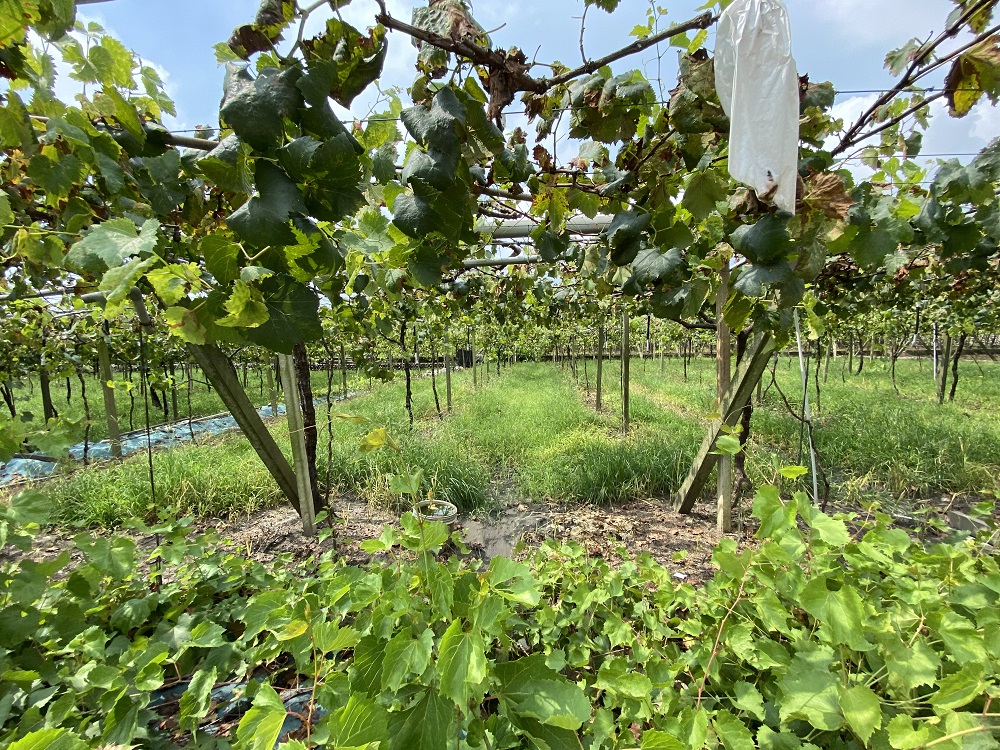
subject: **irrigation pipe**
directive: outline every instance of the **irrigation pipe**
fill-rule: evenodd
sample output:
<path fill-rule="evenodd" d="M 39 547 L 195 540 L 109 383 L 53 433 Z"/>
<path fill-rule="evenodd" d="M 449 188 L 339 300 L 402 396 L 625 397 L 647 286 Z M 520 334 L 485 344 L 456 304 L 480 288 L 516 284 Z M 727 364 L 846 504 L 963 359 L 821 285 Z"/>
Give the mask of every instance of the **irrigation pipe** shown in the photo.
<path fill-rule="evenodd" d="M 807 369 L 805 364 L 800 323 L 797 309 L 793 311 L 796 332 L 798 355 L 803 385 L 804 411 L 804 420 L 809 426 L 808 432 L 813 490 L 813 501 L 818 503 L 818 478 L 815 447 L 813 442 L 811 413 L 808 390 Z"/>

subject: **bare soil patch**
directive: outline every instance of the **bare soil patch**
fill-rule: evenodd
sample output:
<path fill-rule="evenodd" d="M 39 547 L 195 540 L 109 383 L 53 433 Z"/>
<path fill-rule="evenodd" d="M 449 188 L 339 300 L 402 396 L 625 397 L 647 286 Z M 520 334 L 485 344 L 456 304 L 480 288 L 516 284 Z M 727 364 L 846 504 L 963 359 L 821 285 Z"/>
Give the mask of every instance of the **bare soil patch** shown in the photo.
<path fill-rule="evenodd" d="M 647 552 L 670 571 L 678 582 L 700 583 L 713 574 L 711 554 L 720 537 L 715 527 L 714 509 L 705 504 L 686 517 L 673 511 L 669 504 L 655 500 L 640 500 L 609 507 L 547 503 L 510 503 L 490 516 L 461 517 L 455 527 L 460 528 L 472 555 L 486 560 L 497 555 L 525 558 L 546 539 L 577 542 L 584 547 L 590 556 L 604 558 L 614 565 Z M 214 529 L 230 550 L 265 564 L 279 560 L 299 562 L 328 550 L 335 550 L 351 564 L 371 563 L 373 557 L 360 549 L 361 542 L 379 537 L 385 525 L 397 525 L 399 516 L 394 512 L 339 498 L 334 504 L 338 518 L 331 523 L 334 533 L 322 541 L 304 535 L 297 512 L 286 506 L 260 511 L 249 516 L 198 520 L 192 527 L 193 534 Z M 67 550 L 74 564 L 83 558 L 72 542 L 79 530 L 61 528 L 44 531 L 28 554 L 13 550 L 0 551 L 0 561 L 27 558 L 39 561 L 52 558 Z M 158 542 L 153 535 L 124 533 L 136 542 L 139 557 L 153 550 Z M 748 542 L 749 530 L 728 535 L 742 543 Z M 108 537 L 112 531 L 92 530 L 83 533 Z"/>

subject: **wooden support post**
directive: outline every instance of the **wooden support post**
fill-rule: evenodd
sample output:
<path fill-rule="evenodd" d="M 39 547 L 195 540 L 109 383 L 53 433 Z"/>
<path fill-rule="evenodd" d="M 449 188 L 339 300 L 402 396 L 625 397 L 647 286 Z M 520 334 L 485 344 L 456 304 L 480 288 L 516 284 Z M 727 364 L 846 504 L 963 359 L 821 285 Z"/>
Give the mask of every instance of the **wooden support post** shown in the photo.
<path fill-rule="evenodd" d="M 720 271 L 720 281 L 716 298 L 716 314 L 717 328 L 716 332 L 717 368 L 717 404 L 721 412 L 721 408 L 731 381 L 731 335 L 730 330 L 723 317 L 723 311 L 728 296 L 730 271 L 728 263 Z M 718 458 L 717 482 L 717 527 L 720 534 L 729 533 L 732 527 L 733 471 L 734 462 L 732 456 L 725 455 Z"/>
<path fill-rule="evenodd" d="M 277 392 L 274 380 L 274 371 L 275 361 L 269 356 L 263 366 L 266 372 L 272 419 L 278 417 L 277 402 Z"/>
<path fill-rule="evenodd" d="M 937 374 L 937 395 L 939 404 L 943 404 L 947 390 L 948 376 L 948 369 L 952 354 L 952 346 L 953 342 L 950 332 L 945 332 L 943 347 L 939 360 L 936 360 Z"/>
<path fill-rule="evenodd" d="M 113 379 L 108 345 L 106 340 L 107 328 L 97 339 L 98 366 L 107 420 L 109 437 L 112 457 L 122 458 L 121 434 L 117 409 L 113 387 L 109 384 Z"/>
<path fill-rule="evenodd" d="M 304 533 L 311 536 L 315 534 L 315 513 L 309 471 L 304 422 L 300 403 L 296 369 L 293 356 L 278 354 L 278 361 L 285 401 L 287 420 L 292 451 L 297 492 L 299 500 L 299 511 L 303 524 Z"/>
<path fill-rule="evenodd" d="M 622 322 L 623 330 L 622 334 L 621 357 L 622 397 L 623 423 L 623 430 L 627 433 L 630 427 L 630 325 L 628 311 L 623 311 L 622 318 Z"/>
<path fill-rule="evenodd" d="M 294 507 L 299 510 L 299 497 L 294 472 L 253 406 L 231 368 L 225 354 L 215 345 L 189 345 L 189 349 L 208 380 L 214 386 L 222 400 L 284 494 Z"/>
<path fill-rule="evenodd" d="M 473 382 L 474 388 L 478 388 L 477 361 L 475 341 L 474 333 L 472 333 L 470 328 L 470 339 L 469 337 L 470 346 L 471 360 L 473 376 Z"/>
<path fill-rule="evenodd" d="M 602 405 L 602 391 L 603 363 L 606 340 L 605 342 L 606 332 L 605 328 L 602 324 L 598 329 L 597 373 L 595 386 L 596 390 L 595 407 L 596 411 L 601 411 Z"/>
<path fill-rule="evenodd" d="M 452 363 L 450 338 L 447 332 L 445 334 L 445 350 L 444 354 L 445 360 L 446 393 L 447 412 L 451 414 L 452 408 L 452 388 L 451 375 Z"/>
<path fill-rule="evenodd" d="M 345 400 L 348 396 L 348 379 L 346 365 L 345 346 L 341 341 L 339 348 L 340 360 L 339 360 L 342 384 L 342 395 Z"/>
<path fill-rule="evenodd" d="M 712 453 L 716 441 L 722 433 L 722 424 L 731 425 L 735 423 L 752 394 L 754 388 L 762 375 L 773 352 L 773 340 L 769 334 L 764 334 L 757 337 L 749 347 L 727 391 L 720 412 L 724 417 L 722 421 L 713 422 L 692 465 L 687 477 L 675 497 L 674 508 L 681 513 L 689 513 L 708 482 L 712 470 L 715 466 L 718 455 Z"/>

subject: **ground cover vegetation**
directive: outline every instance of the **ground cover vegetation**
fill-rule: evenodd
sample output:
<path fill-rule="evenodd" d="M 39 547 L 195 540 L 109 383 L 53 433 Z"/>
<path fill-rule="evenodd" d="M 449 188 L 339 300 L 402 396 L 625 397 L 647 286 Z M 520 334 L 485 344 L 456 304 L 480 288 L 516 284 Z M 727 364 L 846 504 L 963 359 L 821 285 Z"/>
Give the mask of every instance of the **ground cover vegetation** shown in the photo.
<path fill-rule="evenodd" d="M 816 442 L 825 478 L 848 500 L 996 491 L 993 363 L 967 363 L 974 347 L 994 357 L 998 304 L 1000 141 L 969 161 L 916 166 L 931 102 L 946 99 L 952 117 L 1000 97 L 1000 44 L 993 0 L 944 0 L 940 33 L 889 52 L 885 63 L 895 81 L 854 123 L 833 119 L 834 85 L 801 79 L 795 215 L 728 177 L 730 119 L 717 90 L 708 33 L 732 0 L 706 3 L 700 16 L 670 26 L 653 6 L 620 51 L 575 68 L 531 63 L 519 49 L 497 50 L 463 0 L 434 0 L 404 23 L 376 0 L 370 29 L 353 29 L 337 12 L 348 3 L 271 0 L 215 50 L 226 70 L 218 133 L 168 134 L 160 123 L 173 106 L 155 69 L 95 24 L 77 24 L 73 0 L 0 4 L 0 117 L 3 340 L 0 458 L 36 448 L 58 455 L 97 419 L 59 410 L 53 382 L 116 381 L 169 412 L 195 361 L 245 433 L 76 474 L 12 496 L 0 507 L 0 744 L 15 750 L 120 746 L 273 748 L 560 748 L 993 750 L 997 744 L 999 568 L 989 529 L 978 539 L 911 535 L 873 507 L 861 515 L 827 516 L 825 490 L 804 494 L 804 446 Z M 745 550 L 725 541 L 715 552 L 716 576 L 699 589 L 676 584 L 651 558 L 626 549 L 616 570 L 576 546 L 548 543 L 522 561 L 472 559 L 446 527 L 409 514 L 363 547 L 373 563 L 355 568 L 328 554 L 298 567 L 253 563 L 210 538 L 189 538 L 176 512 L 217 512 L 285 497 L 314 531 L 335 489 L 414 503 L 429 491 L 469 509 L 512 487 L 528 495 L 612 502 L 631 493 L 665 494 L 715 463 L 722 452 L 749 481 L 759 539 Z M 31 553 L 32 538 L 54 517 L 104 523 L 140 514 L 159 543 L 148 557 L 128 538 L 80 533 L 74 541 L 83 562 Z M 334 115 L 379 79 L 390 42 L 418 44 L 417 79 L 349 128 Z M 292 428 L 262 425 L 241 381 L 241 357 L 261 376 L 277 354 Z M 629 57 L 660 45 L 678 50 L 678 87 L 660 97 Z M 620 410 L 608 361 L 602 405 L 588 399 L 595 337 L 598 351 L 624 350 Z M 437 375 L 418 377 L 441 354 L 465 363 L 442 399 Z M 813 354 L 804 389 L 779 353 L 793 344 Z M 733 363 L 737 378 L 715 387 L 695 349 L 715 346 L 717 372 Z M 374 389 L 341 409 L 323 396 L 350 390 L 348 368 Z M 57 60 L 84 89 L 72 103 L 55 96 Z M 518 96 L 536 134 L 498 128 Z M 30 377 L 37 377 L 42 420 L 16 411 Z M 776 354 L 775 377 L 750 419 L 750 392 Z M 127 330 L 108 378 L 106 324 Z M 494 227 L 511 219 L 529 223 L 529 236 L 505 240 Z M 672 377 L 658 373 L 652 355 L 679 346 Z M 914 346 L 934 354 L 933 396 L 921 371 Z M 841 385 L 826 356 L 839 346 L 850 353 Z M 862 180 L 842 166 L 844 156 L 861 158 L 875 173 Z M 617 11 L 618 0 L 584 0 L 593 13 Z M 645 343 L 633 394 L 629 354 Z M 248 443 L 275 484 L 264 487 Z M 796 400 L 815 389 L 814 412 Z"/>
<path fill-rule="evenodd" d="M 570 364 L 547 361 L 506 366 L 475 388 L 469 371 L 453 373 L 454 412 L 439 416 L 429 376 L 414 380 L 411 395 L 416 427 L 409 429 L 403 383 L 388 383 L 333 406 L 334 419 L 319 432 L 320 482 L 336 498 L 348 495 L 384 508 L 405 509 L 405 499 L 390 487 L 390 478 L 406 465 L 424 469 L 422 492 L 456 504 L 464 513 L 491 512 L 504 503 L 540 501 L 607 503 L 648 498 L 664 501 L 679 487 L 714 406 L 714 358 L 632 358 L 631 432 L 622 434 L 620 367 L 613 359 L 604 363 L 603 411 L 594 411 L 594 362 L 577 361 L 575 378 Z M 998 408 L 997 364 L 963 362 L 964 389 L 955 402 L 939 406 L 929 361 L 897 362 L 897 396 L 890 381 L 887 361 L 873 360 L 861 375 L 846 374 L 847 356 L 832 361 L 815 418 L 816 445 L 831 480 L 831 496 L 840 508 L 875 502 L 896 513 L 918 510 L 956 493 L 970 505 L 993 498 L 1000 489 L 1000 433 L 993 416 Z M 280 491 L 239 433 L 153 454 L 157 503 L 153 503 L 145 454 L 108 468 L 95 467 L 45 485 L 63 523 L 116 527 L 139 515 L 151 520 L 163 509 L 206 516 L 250 513 L 282 501 Z M 783 359 L 775 367 L 777 385 L 765 384 L 755 401 L 745 467 L 753 486 L 774 482 L 777 468 L 805 461 L 800 427 L 801 383 L 797 360 Z M 400 445 L 403 453 L 358 450 L 370 430 L 384 428 Z M 287 433 L 280 421 L 272 427 L 280 446 L 288 452 Z M 320 395 L 320 418 L 326 421 Z"/>
<path fill-rule="evenodd" d="M 265 566 L 216 549 L 211 538 L 188 538 L 183 524 L 160 525 L 164 541 L 145 561 L 131 541 L 76 538 L 86 562 L 67 572 L 68 552 L 46 563 L 3 564 L 0 610 L 4 674 L 4 736 L 10 748 L 138 743 L 146 747 L 215 746 L 304 748 L 315 744 L 342 748 L 691 747 L 993 747 L 999 649 L 996 640 L 1000 573 L 996 557 L 975 541 L 925 546 L 878 515 L 859 526 L 822 514 L 804 494 L 782 498 L 774 487 L 763 487 L 753 503 L 761 542 L 741 554 L 731 542 L 716 549 L 717 575 L 701 589 L 677 584 L 645 554 L 615 570 L 577 546 L 546 543 L 524 564 L 497 557 L 487 565 L 439 553 L 449 542 L 449 528 L 406 514 L 401 527 L 367 543 L 368 550 L 388 557 L 374 568 L 356 568 L 327 556 L 302 567 Z M 48 500 L 31 491 L 15 498 L 3 519 L 4 541 L 28 548 Z"/>

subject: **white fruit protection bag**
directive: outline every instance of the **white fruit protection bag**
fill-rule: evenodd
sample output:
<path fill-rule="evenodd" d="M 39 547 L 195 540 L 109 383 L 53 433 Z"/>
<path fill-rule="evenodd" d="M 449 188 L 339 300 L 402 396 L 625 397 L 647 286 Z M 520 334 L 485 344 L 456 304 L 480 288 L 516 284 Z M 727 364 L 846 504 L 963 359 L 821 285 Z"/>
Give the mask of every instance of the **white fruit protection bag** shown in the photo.
<path fill-rule="evenodd" d="M 799 95 L 796 65 L 791 53 L 790 25 L 786 8 L 782 0 L 735 0 L 721 15 L 718 26 L 715 59 L 716 88 L 723 108 L 731 120 L 729 148 L 729 172 L 734 179 L 752 187 L 759 196 L 768 198 L 779 208 L 792 214 L 795 210 L 799 129 Z"/>

